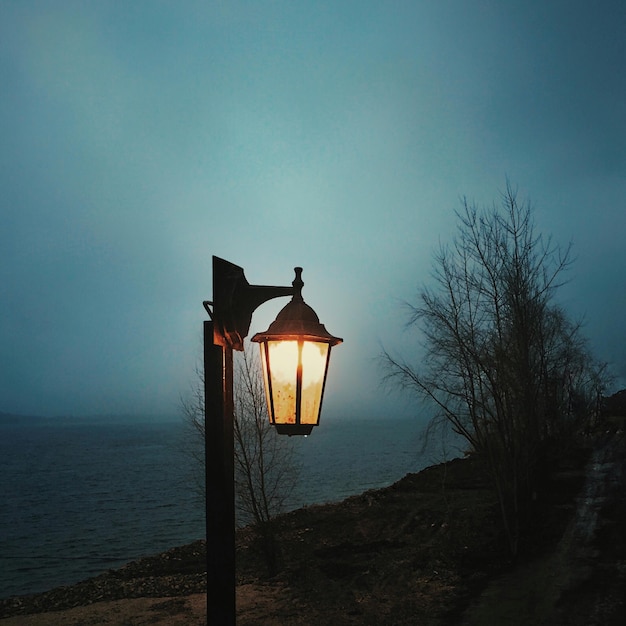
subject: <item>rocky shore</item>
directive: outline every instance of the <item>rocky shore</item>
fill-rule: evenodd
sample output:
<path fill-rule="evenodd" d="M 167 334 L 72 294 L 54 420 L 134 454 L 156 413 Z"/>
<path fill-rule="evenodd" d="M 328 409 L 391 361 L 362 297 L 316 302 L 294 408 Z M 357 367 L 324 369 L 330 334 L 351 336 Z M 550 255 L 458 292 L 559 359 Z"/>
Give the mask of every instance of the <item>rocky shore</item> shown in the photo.
<path fill-rule="evenodd" d="M 520 559 L 511 563 L 499 530 L 497 507 L 486 476 L 476 458 L 458 459 L 409 475 L 388 488 L 363 493 L 339 503 L 304 508 L 278 517 L 279 574 L 268 579 L 261 551 L 250 528 L 238 533 L 238 624 L 491 624 L 504 601 L 519 624 L 623 624 L 626 583 L 626 512 L 625 485 L 626 443 L 621 432 L 602 432 L 571 453 L 546 481 L 538 500 L 534 524 L 526 538 Z M 75 585 L 33 595 L 0 600 L 0 624 L 8 626 L 54 623 L 89 624 L 204 623 L 204 543 L 200 541 L 136 561 Z M 592 511 L 584 536 L 573 531 L 585 506 Z M 552 588 L 535 584 L 542 577 L 554 583 Z M 597 472 L 592 488 L 589 477 L 600 465 L 607 471 Z M 521 591 L 516 595 L 505 591 L 513 587 Z M 71 617 L 81 609 L 83 617 Z M 541 594 L 545 601 L 530 598 Z M 575 566 L 576 576 L 567 574 Z"/>
<path fill-rule="evenodd" d="M 43 593 L 24 596 L 18 596 L 0 601 L 0 617 L 64 610 L 76 607 L 99 602 L 132 598 L 151 597 L 173 597 L 204 593 L 206 589 L 205 558 L 205 550 L 204 541 L 198 541 L 187 545 L 171 549 L 164 553 L 132 562 L 118 569 L 109 571 L 71 586 L 57 588 Z"/>

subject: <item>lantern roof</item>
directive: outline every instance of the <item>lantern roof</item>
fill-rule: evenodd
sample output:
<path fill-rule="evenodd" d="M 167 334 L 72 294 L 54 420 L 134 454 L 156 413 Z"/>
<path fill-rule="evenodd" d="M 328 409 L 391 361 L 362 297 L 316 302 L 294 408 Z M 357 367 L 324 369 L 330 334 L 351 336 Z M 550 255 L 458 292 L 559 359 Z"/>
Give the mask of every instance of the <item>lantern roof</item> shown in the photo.
<path fill-rule="evenodd" d="M 302 299 L 301 291 L 304 284 L 301 279 L 302 267 L 295 268 L 296 277 L 293 282 L 294 293 L 292 299 L 278 314 L 276 318 L 265 332 L 256 333 L 251 340 L 257 342 L 269 340 L 290 339 L 295 339 L 324 342 L 333 346 L 342 342 L 343 340 L 330 334 L 319 320 L 318 314 Z"/>

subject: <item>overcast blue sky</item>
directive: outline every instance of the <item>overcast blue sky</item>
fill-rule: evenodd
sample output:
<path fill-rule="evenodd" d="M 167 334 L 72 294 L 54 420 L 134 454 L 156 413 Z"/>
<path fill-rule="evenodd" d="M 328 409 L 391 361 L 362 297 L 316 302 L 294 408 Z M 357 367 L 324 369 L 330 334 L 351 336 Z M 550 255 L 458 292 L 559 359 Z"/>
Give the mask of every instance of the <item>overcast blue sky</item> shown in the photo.
<path fill-rule="evenodd" d="M 333 353 L 324 411 L 329 418 L 343 415 L 386 416 L 411 410 L 401 398 L 381 393 L 377 358 L 382 344 L 394 350 L 408 344 L 401 301 L 412 298 L 428 279 L 434 248 L 451 238 L 461 195 L 489 206 L 509 180 L 534 204 L 537 228 L 565 245 L 572 240 L 576 261 L 561 296 L 572 317 L 586 317 L 585 332 L 595 350 L 626 382 L 626 5 L 622 0 L 366 1 L 56 1 L 0 0 L 0 411 L 42 415 L 128 413 L 175 415 L 201 357 L 202 300 L 211 298 L 211 255 L 216 254 L 244 267 L 252 284 L 291 284 L 294 265 L 304 266 L 304 296 L 330 332 L 346 340 Z M 255 312 L 250 333 L 265 329 L 285 301 L 275 300 Z"/>

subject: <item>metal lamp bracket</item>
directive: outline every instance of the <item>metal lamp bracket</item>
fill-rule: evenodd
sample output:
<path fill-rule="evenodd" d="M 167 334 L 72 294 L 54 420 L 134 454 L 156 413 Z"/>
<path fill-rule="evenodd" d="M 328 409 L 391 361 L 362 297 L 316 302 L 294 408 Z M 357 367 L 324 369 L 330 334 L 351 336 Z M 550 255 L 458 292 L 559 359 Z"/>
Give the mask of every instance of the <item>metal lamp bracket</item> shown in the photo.
<path fill-rule="evenodd" d="M 214 323 L 214 344 L 232 348 L 242 352 L 244 348 L 243 341 L 248 334 L 253 312 L 262 304 L 274 298 L 293 295 L 295 291 L 294 285 L 287 287 L 250 285 L 245 277 L 243 268 L 213 255 L 213 301 L 203 303 Z M 209 310 L 209 305 L 213 305 L 213 311 Z"/>

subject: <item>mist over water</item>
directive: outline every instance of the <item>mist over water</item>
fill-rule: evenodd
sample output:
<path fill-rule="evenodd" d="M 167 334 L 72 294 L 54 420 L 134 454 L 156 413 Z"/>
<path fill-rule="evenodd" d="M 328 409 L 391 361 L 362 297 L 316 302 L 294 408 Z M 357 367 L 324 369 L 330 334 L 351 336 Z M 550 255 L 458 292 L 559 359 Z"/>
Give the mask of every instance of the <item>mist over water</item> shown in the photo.
<path fill-rule="evenodd" d="M 105 419 L 68 421 L 50 419 L 0 424 L 0 597 L 42 591 L 78 581 L 142 556 L 155 553 L 205 537 L 204 507 L 197 490 L 198 465 L 185 450 L 184 427 L 180 421 L 160 422 L 138 421 L 129 419 L 111 423 Z M 288 508 L 344 499 L 348 496 L 391 484 L 405 475 L 442 459 L 420 453 L 420 423 L 407 419 L 367 420 L 333 419 L 315 429 L 310 437 L 295 439 L 296 454 L 303 467 Z"/>

